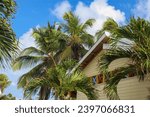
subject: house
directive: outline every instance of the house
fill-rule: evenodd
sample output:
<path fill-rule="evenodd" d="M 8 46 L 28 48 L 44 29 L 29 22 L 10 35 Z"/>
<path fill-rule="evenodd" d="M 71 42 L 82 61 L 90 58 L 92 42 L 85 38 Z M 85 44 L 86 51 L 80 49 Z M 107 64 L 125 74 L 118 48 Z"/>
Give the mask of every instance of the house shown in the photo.
<path fill-rule="evenodd" d="M 109 37 L 105 34 L 104 33 L 101 37 L 86 54 L 79 62 L 75 68 L 72 70 L 74 70 L 79 67 L 80 67 L 83 72 L 87 77 L 92 79 L 94 84 L 95 84 L 95 89 L 99 90 L 98 91 L 98 95 L 99 99 L 105 100 L 108 99 L 106 95 L 103 90 L 105 83 L 103 77 L 100 73 L 100 69 L 98 68 L 98 64 L 99 56 L 103 53 L 107 51 L 108 48 L 109 50 L 109 44 L 107 43 L 109 39 Z M 150 81 L 148 80 L 142 81 L 144 82 L 139 82 L 138 78 L 136 76 L 132 76 L 132 75 L 120 81 L 117 88 L 118 88 L 118 92 L 120 99 L 125 100 L 140 100 L 149 99 L 150 95 Z M 109 65 L 109 69 L 110 71 L 118 67 L 124 66 L 128 64 L 131 61 L 127 58 L 122 58 L 114 61 Z M 80 100 L 84 100 L 88 98 L 83 94 L 84 93 L 79 92 L 77 94 L 77 99 Z"/>

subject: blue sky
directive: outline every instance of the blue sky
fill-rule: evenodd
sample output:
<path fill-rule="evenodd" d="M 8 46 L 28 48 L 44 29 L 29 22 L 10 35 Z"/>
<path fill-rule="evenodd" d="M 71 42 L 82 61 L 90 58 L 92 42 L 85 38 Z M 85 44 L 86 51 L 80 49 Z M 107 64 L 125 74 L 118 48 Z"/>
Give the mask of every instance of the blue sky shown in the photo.
<path fill-rule="evenodd" d="M 127 22 L 131 16 L 139 16 L 149 20 L 150 16 L 150 0 L 79 0 L 81 1 L 75 0 L 16 0 L 17 4 L 17 14 L 16 12 L 15 17 L 12 21 L 12 25 L 18 39 L 20 39 L 21 43 L 22 43 L 21 47 L 24 48 L 31 46 L 35 46 L 32 35 L 31 37 L 32 32 L 32 28 L 45 26 L 46 25 L 48 21 L 52 24 L 54 22 L 63 22 L 62 17 L 63 13 L 68 11 L 71 10 L 76 14 L 78 15 L 82 22 L 89 18 L 95 18 L 96 22 L 92 29 L 88 31 L 89 33 L 94 34 L 96 30 L 101 29 L 103 22 L 109 17 L 111 17 L 118 22 L 118 23 L 123 24 Z M 6 94 L 10 92 L 18 98 L 22 98 L 22 91 L 17 89 L 17 84 L 18 78 L 24 73 L 28 71 L 26 70 L 28 69 L 15 72 L 9 69 L 1 71 L 7 74 L 12 82 L 11 86 L 8 87 L 5 92 Z"/>

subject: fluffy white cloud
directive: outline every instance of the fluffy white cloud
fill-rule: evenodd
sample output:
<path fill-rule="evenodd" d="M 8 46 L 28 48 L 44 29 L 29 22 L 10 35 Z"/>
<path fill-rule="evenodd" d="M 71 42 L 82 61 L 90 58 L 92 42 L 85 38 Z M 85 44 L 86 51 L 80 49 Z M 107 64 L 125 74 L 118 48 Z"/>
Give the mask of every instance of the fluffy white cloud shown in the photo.
<path fill-rule="evenodd" d="M 85 22 L 87 19 L 92 18 L 96 19 L 96 21 L 93 27 L 91 28 L 93 29 L 89 29 L 89 33 L 93 34 L 94 35 L 96 31 L 101 29 L 103 24 L 109 16 L 110 17 L 112 18 L 119 23 L 123 23 L 125 20 L 125 13 L 117 9 L 115 9 L 115 7 L 108 4 L 107 0 L 95 0 L 88 6 L 83 3 L 84 2 L 79 2 L 75 8 L 75 14 L 77 14 L 81 20 L 81 22 Z M 63 9 L 59 6 L 57 6 L 54 11 L 60 11 Z M 55 13 L 55 14 L 57 17 L 61 15 L 57 15 L 60 13 Z M 68 5 L 69 6 L 70 6 L 67 1 L 65 1 Z M 60 3 L 63 4 L 64 4 L 64 2 Z M 70 8 L 72 7 L 68 7 Z"/>
<path fill-rule="evenodd" d="M 125 16 L 124 12 L 122 12 L 119 10 L 115 9 L 115 7 L 108 4 L 107 1 L 108 0 L 95 0 L 88 6 L 87 7 L 84 3 L 80 2 L 78 4 L 76 8 L 75 12 L 81 19 L 83 23 L 86 19 L 92 18 L 96 19 L 96 21 L 91 31 L 91 28 L 89 32 L 92 34 L 94 34 L 97 30 L 101 29 L 103 24 L 106 19 L 110 17 L 111 18 L 113 18 L 116 22 L 121 23 L 123 23 L 125 20 Z"/>
<path fill-rule="evenodd" d="M 64 14 L 66 12 L 71 10 L 71 6 L 69 2 L 66 0 L 62 2 L 58 4 L 57 4 L 55 8 L 52 12 L 56 17 L 57 15 L 57 18 L 62 19 L 62 17 Z"/>
<path fill-rule="evenodd" d="M 33 36 L 32 38 L 33 29 L 28 29 L 30 30 L 25 33 L 19 38 L 20 44 L 21 49 L 27 48 L 28 47 L 32 47 L 30 46 L 35 47 L 35 44 Z"/>
<path fill-rule="evenodd" d="M 150 19 L 150 0 L 138 0 L 137 4 L 136 4 L 134 9 L 132 10 L 134 15 L 134 16 L 138 17 L 137 16 L 147 19 Z"/>

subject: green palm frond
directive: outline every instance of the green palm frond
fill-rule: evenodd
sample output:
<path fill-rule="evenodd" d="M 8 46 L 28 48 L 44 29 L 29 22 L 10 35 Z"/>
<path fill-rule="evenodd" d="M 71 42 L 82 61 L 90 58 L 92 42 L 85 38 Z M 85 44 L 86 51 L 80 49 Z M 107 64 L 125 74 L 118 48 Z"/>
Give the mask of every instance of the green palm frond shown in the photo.
<path fill-rule="evenodd" d="M 88 98 L 88 99 L 92 100 L 95 99 L 93 100 L 97 99 L 97 95 L 96 94 L 95 89 L 90 79 L 84 76 L 82 73 L 77 72 L 73 74 L 70 79 L 71 81 L 70 85 L 71 84 L 73 84 L 75 89 L 73 90 L 79 91 L 85 94 Z"/>
<path fill-rule="evenodd" d="M 79 60 L 79 58 L 84 54 L 80 52 L 82 52 L 81 48 L 85 50 L 86 52 L 85 46 L 90 48 L 93 44 L 94 40 L 93 42 L 94 37 L 91 35 L 87 33 L 87 29 L 92 26 L 95 20 L 94 19 L 90 19 L 86 21 L 84 22 L 86 23 L 81 23 L 80 18 L 70 11 L 70 12 L 65 13 L 63 17 L 64 20 L 66 21 L 65 24 L 61 24 L 62 28 L 62 30 L 66 33 L 67 37 L 66 36 L 67 45 L 70 46 L 71 46 L 72 52 L 71 50 L 72 54 L 71 52 L 71 58 L 73 58 L 77 60 Z M 67 57 L 70 58 L 70 56 Z M 67 46 L 66 48 L 68 48 Z"/>
<path fill-rule="evenodd" d="M 8 24 L 6 19 L 0 19 L 0 67 L 3 67 L 4 68 L 9 64 L 13 57 L 13 55 L 16 55 L 18 50 L 18 47 L 17 42 L 15 38 L 15 35 L 10 26 L 10 24 Z"/>
<path fill-rule="evenodd" d="M 121 48 L 116 48 L 118 49 L 113 49 L 109 50 L 100 56 L 98 61 L 99 65 L 100 72 L 101 71 L 107 71 L 108 69 L 108 65 L 109 67 L 110 63 L 117 59 L 124 58 L 131 58 L 131 54 L 132 55 L 135 53 L 129 48 L 125 48 L 127 49 Z"/>
<path fill-rule="evenodd" d="M 31 56 L 25 55 L 27 56 L 21 56 L 16 59 L 13 63 L 13 66 L 12 66 L 14 70 L 21 70 L 19 69 L 30 67 L 28 66 L 32 67 L 38 64 L 39 63 L 41 63 L 44 59 L 46 57 L 38 56 Z"/>
<path fill-rule="evenodd" d="M 16 9 L 16 2 L 13 0 L 1 0 L 0 3 L 0 17 L 7 17 L 11 16 L 15 13 Z"/>
<path fill-rule="evenodd" d="M 2 93 L 4 90 L 4 89 L 10 85 L 11 81 L 9 81 L 7 76 L 4 74 L 0 74 L 0 86 Z"/>
<path fill-rule="evenodd" d="M 111 99 L 119 99 L 119 96 L 117 90 L 117 86 L 120 81 L 121 80 L 128 77 L 128 74 L 131 73 L 137 74 L 136 69 L 134 65 L 130 65 L 126 67 L 123 67 L 116 69 L 115 70 L 110 72 L 111 73 L 108 73 L 106 77 L 107 77 L 106 84 L 104 88 L 104 92 L 105 91 L 108 98 Z"/>
<path fill-rule="evenodd" d="M 117 86 L 121 79 L 125 78 L 130 73 L 134 73 L 139 79 L 139 81 L 143 80 L 146 78 L 145 76 L 150 73 L 150 22 L 144 19 L 140 18 L 136 18 L 132 17 L 129 22 L 129 23 L 123 26 L 120 26 L 116 24 L 113 20 L 107 20 L 109 21 L 105 23 L 103 31 L 108 30 L 111 32 L 111 38 L 112 38 L 110 42 L 112 46 L 111 50 L 109 50 L 100 56 L 99 63 L 99 67 L 102 72 L 105 76 L 107 81 L 106 83 L 105 90 L 107 94 L 107 96 L 111 99 L 117 99 L 118 97 L 117 90 Z M 109 71 L 108 68 L 109 65 L 115 60 L 116 60 L 122 58 L 126 58 L 130 59 L 131 62 L 125 67 L 121 67 L 117 68 L 113 71 Z M 120 43 L 123 39 L 127 41 L 127 40 L 131 42 L 133 43 L 126 42 L 121 44 L 121 46 L 117 44 Z M 111 29 L 113 30 L 109 30 L 109 28 Z"/>
<path fill-rule="evenodd" d="M 82 30 L 85 31 L 88 29 L 86 28 L 92 27 L 94 23 L 96 20 L 94 19 L 88 19 L 82 26 Z"/>
<path fill-rule="evenodd" d="M 97 39 L 99 39 L 105 31 L 107 31 L 111 33 L 111 35 L 115 35 L 114 34 L 119 26 L 115 20 L 111 18 L 108 18 L 104 23 L 101 30 L 97 31 L 96 34 Z"/>
<path fill-rule="evenodd" d="M 19 79 L 18 84 L 18 88 L 24 88 L 26 84 L 28 84 L 30 80 L 44 76 L 47 68 L 47 63 L 42 63 L 38 65 L 33 68 L 28 72 L 22 75 Z"/>
<path fill-rule="evenodd" d="M 36 91 L 37 92 L 38 89 L 39 91 L 41 96 L 38 97 L 41 99 L 45 99 L 46 97 L 46 93 L 48 89 L 49 88 L 44 87 L 47 86 L 51 87 L 50 86 L 50 84 L 49 86 L 50 82 L 44 78 L 35 78 L 37 79 L 32 79 L 29 84 L 25 86 L 24 90 L 24 94 L 26 99 L 30 98 L 33 94 L 34 96 Z M 49 91 L 50 93 L 50 90 Z"/>
<path fill-rule="evenodd" d="M 32 54 L 37 55 L 41 56 L 45 54 L 43 51 L 38 49 L 34 47 L 30 47 L 25 49 L 20 53 L 20 56 L 29 55 L 34 55 Z"/>
<path fill-rule="evenodd" d="M 13 97 L 13 95 L 9 93 L 8 95 L 4 95 L 0 96 L 0 100 L 15 100 L 17 98 Z"/>

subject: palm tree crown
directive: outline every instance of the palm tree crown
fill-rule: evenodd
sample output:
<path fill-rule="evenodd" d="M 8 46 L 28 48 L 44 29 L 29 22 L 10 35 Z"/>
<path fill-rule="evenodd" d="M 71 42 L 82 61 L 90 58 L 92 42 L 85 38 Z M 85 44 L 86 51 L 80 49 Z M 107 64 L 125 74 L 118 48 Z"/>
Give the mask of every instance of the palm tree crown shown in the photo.
<path fill-rule="evenodd" d="M 63 19 L 66 21 L 64 22 L 66 23 L 62 24 L 63 30 L 67 35 L 66 42 L 67 40 L 67 46 L 64 51 L 62 55 L 62 58 L 65 58 L 71 55 L 71 58 L 73 58 L 78 61 L 87 51 L 85 48 L 85 47 L 90 48 L 93 44 L 94 40 L 93 42 L 93 36 L 87 33 L 87 28 L 91 27 L 92 26 L 94 21 L 95 21 L 94 19 L 90 19 L 86 21 L 84 22 L 86 23 L 81 23 L 79 18 L 74 14 L 72 12 L 68 12 L 64 14 Z"/>

